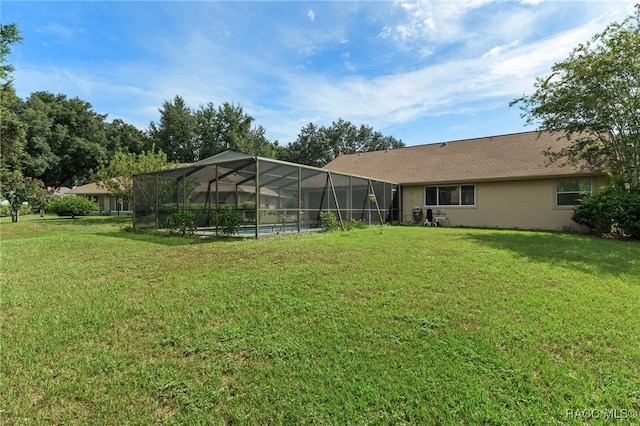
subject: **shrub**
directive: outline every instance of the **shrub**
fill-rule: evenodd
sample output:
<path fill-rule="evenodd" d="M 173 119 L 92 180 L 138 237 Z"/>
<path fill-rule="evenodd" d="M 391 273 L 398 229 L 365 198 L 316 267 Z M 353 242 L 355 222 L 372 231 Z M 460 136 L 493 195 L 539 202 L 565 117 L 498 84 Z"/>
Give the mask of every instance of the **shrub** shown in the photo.
<path fill-rule="evenodd" d="M 345 230 L 360 229 L 365 229 L 369 226 L 362 221 L 351 218 L 349 221 L 344 224 L 344 226 Z"/>
<path fill-rule="evenodd" d="M 11 216 L 11 206 L 7 204 L 2 204 L 4 205 L 0 205 L 0 217 L 6 217 Z M 19 215 L 22 216 L 27 215 L 32 213 L 31 209 L 28 204 L 24 204 L 20 207 L 19 211 Z"/>
<path fill-rule="evenodd" d="M 640 240 L 640 189 L 636 188 L 632 190 L 616 187 L 612 187 L 595 196 L 585 195 L 582 199 L 580 205 L 576 207 L 572 219 L 576 223 L 587 226 L 593 232 L 600 234 L 616 233 Z"/>
<path fill-rule="evenodd" d="M 218 225 L 221 227 L 223 234 L 227 236 L 236 234 L 239 230 L 241 218 L 240 217 L 235 210 L 233 206 L 229 205 L 224 205 L 222 211 L 219 212 L 217 220 Z"/>
<path fill-rule="evenodd" d="M 324 211 L 326 212 L 321 212 L 320 217 L 320 224 L 323 231 L 327 232 L 331 232 L 337 230 L 338 226 L 336 216 L 334 212 L 328 211 Z"/>
<path fill-rule="evenodd" d="M 48 206 L 48 209 L 60 216 L 70 216 L 74 218 L 77 216 L 85 216 L 99 209 L 97 202 L 84 196 L 63 196 L 55 198 Z"/>
<path fill-rule="evenodd" d="M 167 222 L 168 226 L 173 232 L 177 233 L 182 236 L 189 235 L 191 236 L 195 234 L 196 228 L 194 214 L 192 211 L 184 211 L 171 215 L 167 218 Z"/>

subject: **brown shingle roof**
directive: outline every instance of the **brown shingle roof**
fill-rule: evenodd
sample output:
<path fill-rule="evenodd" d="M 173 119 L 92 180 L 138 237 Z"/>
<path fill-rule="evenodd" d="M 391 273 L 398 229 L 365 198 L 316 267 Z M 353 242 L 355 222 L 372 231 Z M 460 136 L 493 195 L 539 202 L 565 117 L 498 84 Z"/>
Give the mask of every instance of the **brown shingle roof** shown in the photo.
<path fill-rule="evenodd" d="M 111 192 L 106 188 L 94 182 L 91 182 L 86 184 L 78 186 L 67 192 L 71 194 L 84 195 L 96 195 L 111 194 Z M 112 178 L 116 183 L 118 178 Z"/>
<path fill-rule="evenodd" d="M 529 179 L 543 177 L 554 177 L 578 174 L 595 174 L 599 172 L 585 167 L 563 166 L 561 161 L 549 165 L 547 157 L 542 152 L 549 148 L 558 149 L 568 144 L 566 138 L 559 139 L 558 134 L 528 132 L 447 142 L 415 146 L 390 150 L 344 155 L 338 157 L 324 167 L 329 170 L 354 174 L 406 184 L 419 183 L 449 183 L 479 181 Z"/>
<path fill-rule="evenodd" d="M 90 183 L 78 186 L 67 192 L 71 194 L 86 195 L 92 195 L 111 194 L 106 188 L 99 187 L 96 183 Z"/>

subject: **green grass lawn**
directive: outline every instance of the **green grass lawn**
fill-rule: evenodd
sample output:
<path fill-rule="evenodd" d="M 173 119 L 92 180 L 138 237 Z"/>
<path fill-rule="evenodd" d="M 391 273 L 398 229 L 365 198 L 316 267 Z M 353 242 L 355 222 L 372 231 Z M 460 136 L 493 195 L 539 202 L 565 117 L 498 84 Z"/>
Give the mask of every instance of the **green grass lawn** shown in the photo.
<path fill-rule="evenodd" d="M 615 416 L 622 425 L 640 422 L 640 244 L 568 234 L 447 228 L 391 227 L 255 240 L 211 241 L 122 232 L 131 218 L 90 217 L 75 219 L 29 216 L 14 225 L 4 218 L 0 223 L 1 275 L 0 420 L 5 424 L 354 424 L 509 424 L 603 424 Z"/>

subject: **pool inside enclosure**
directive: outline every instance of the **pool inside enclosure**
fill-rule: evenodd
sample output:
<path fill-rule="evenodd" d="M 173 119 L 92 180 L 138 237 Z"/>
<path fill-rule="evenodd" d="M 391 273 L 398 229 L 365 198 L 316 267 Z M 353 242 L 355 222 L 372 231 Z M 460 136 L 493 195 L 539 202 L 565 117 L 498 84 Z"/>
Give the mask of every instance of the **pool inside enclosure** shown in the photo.
<path fill-rule="evenodd" d="M 334 213 L 340 226 L 351 220 L 363 221 L 367 224 L 398 223 L 399 213 L 399 189 L 396 183 L 347 174 L 230 151 L 227 151 L 185 167 L 142 174 L 134 177 L 133 223 L 135 229 L 167 229 L 167 219 L 178 212 L 192 211 L 199 231 L 217 233 L 219 229 L 217 216 L 227 206 L 233 206 L 240 219 L 240 235 L 257 237 L 285 233 L 292 233 L 321 230 L 320 217 L 322 212 L 330 211 Z"/>

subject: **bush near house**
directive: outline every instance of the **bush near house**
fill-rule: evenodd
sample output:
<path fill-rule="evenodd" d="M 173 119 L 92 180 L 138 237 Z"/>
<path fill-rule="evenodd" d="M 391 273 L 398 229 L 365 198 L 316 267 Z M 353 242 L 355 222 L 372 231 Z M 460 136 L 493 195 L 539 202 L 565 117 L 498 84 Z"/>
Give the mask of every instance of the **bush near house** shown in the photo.
<path fill-rule="evenodd" d="M 99 209 L 97 202 L 85 196 L 64 196 L 56 198 L 48 205 L 48 209 L 59 216 L 70 216 L 74 218 L 77 216 L 85 216 Z"/>
<path fill-rule="evenodd" d="M 593 232 L 603 235 L 612 233 L 640 240 L 640 188 L 628 189 L 621 187 L 612 187 L 596 195 L 585 195 L 572 216 L 572 220 L 582 225 L 586 225 Z"/>

